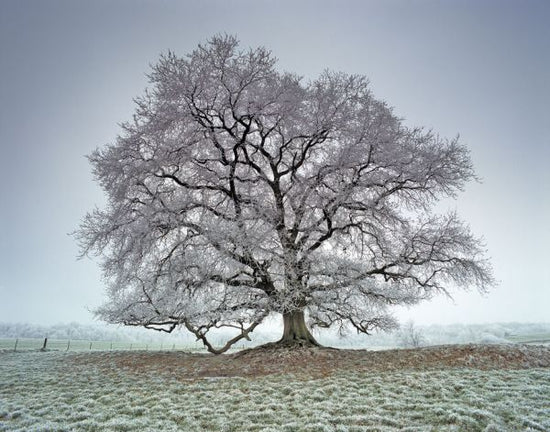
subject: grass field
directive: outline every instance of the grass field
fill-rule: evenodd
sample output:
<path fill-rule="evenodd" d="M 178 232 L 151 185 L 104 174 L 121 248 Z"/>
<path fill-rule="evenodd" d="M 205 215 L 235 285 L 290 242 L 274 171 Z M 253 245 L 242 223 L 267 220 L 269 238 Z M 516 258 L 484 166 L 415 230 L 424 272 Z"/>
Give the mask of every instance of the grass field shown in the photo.
<path fill-rule="evenodd" d="M 508 336 L 507 339 L 515 343 L 529 343 L 546 344 L 550 344 L 550 333 L 535 333 L 537 334 L 517 335 Z"/>
<path fill-rule="evenodd" d="M 176 369 L 162 367 L 162 358 L 175 362 L 180 354 L 126 353 L 16 352 L 0 351 L 0 431 L 224 431 L 305 432 L 322 431 L 355 432 L 380 431 L 550 431 L 550 368 L 487 370 L 468 368 L 438 368 L 382 371 L 346 368 L 315 377 L 296 372 L 243 377 L 225 377 L 217 376 L 190 378 Z M 151 360 L 145 370 L 139 363 L 144 358 Z"/>

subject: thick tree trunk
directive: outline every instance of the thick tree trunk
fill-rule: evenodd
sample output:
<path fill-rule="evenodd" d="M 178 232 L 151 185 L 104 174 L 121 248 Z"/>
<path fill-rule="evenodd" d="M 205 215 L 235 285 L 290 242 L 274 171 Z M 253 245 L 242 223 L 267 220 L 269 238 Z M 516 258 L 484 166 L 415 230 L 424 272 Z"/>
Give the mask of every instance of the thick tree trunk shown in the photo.
<path fill-rule="evenodd" d="M 283 335 L 278 343 L 291 345 L 295 344 L 305 346 L 319 346 L 319 344 L 310 332 L 306 325 L 303 311 L 295 311 L 283 314 L 284 328 Z"/>

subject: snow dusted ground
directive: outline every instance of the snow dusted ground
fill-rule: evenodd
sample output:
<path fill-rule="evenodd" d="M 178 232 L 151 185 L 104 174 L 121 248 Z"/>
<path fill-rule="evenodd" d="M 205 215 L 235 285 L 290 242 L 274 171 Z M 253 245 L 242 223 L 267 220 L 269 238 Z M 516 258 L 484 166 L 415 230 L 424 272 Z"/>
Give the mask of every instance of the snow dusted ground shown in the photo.
<path fill-rule="evenodd" d="M 0 352 L 0 431 L 262 431 L 266 432 L 323 431 L 353 432 L 368 431 L 550 431 L 550 374 L 548 349 L 500 347 L 489 350 L 474 346 L 459 350 L 452 348 L 395 351 L 382 353 L 323 351 L 294 352 L 237 354 L 228 357 L 178 353 L 130 353 Z M 271 373 L 276 366 L 285 368 L 290 363 L 297 365 L 288 373 Z M 320 367 L 308 373 L 311 363 L 320 363 Z M 400 359 L 390 368 L 391 356 Z M 261 369 L 261 363 L 273 363 Z"/>

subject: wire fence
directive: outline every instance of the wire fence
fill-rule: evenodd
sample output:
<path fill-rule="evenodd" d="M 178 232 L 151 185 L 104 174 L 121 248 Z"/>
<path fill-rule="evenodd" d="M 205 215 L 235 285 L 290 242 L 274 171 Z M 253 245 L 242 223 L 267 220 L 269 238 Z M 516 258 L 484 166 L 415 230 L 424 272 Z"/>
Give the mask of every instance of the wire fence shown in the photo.
<path fill-rule="evenodd" d="M 131 350 L 152 351 L 169 351 L 173 350 L 188 351 L 203 351 L 204 347 L 199 343 L 178 343 L 158 342 L 146 343 L 142 342 L 108 341 L 76 340 L 64 339 L 34 338 L 6 338 L 0 340 L 0 350 L 5 351 L 44 350 L 61 351 L 112 351 L 116 350 L 125 351 Z"/>

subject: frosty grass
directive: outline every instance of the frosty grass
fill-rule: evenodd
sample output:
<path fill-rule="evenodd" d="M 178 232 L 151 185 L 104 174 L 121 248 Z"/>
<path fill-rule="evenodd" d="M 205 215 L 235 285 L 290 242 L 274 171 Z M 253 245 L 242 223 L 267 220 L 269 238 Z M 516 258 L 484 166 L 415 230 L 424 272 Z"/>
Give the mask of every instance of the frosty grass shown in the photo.
<path fill-rule="evenodd" d="M 253 378 L 207 378 L 195 380 L 180 380 L 166 373 L 153 375 L 135 374 L 128 370 L 117 370 L 77 365 L 70 361 L 73 352 L 0 352 L 0 431 L 262 431 L 266 432 L 333 431 L 550 431 L 550 369 L 486 371 L 467 369 L 370 373 L 336 372 L 331 376 L 319 379 L 282 374 Z"/>

